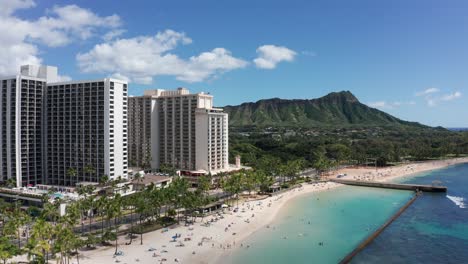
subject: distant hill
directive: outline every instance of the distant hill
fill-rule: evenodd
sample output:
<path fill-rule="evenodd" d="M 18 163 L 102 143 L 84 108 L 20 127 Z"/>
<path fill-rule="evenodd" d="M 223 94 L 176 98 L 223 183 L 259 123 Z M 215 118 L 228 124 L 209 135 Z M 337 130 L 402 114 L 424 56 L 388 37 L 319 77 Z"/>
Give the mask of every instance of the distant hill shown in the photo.
<path fill-rule="evenodd" d="M 297 99 L 289 100 L 276 98 L 261 100 L 254 103 L 245 103 L 235 106 L 226 106 L 222 108 L 229 114 L 229 122 L 232 127 L 246 127 L 250 126 L 259 127 L 321 127 L 366 126 L 390 126 L 407 127 L 430 128 L 419 123 L 404 121 L 377 109 L 373 108 L 361 103 L 350 91 L 342 91 L 340 92 L 334 92 L 320 98 L 307 100 Z"/>

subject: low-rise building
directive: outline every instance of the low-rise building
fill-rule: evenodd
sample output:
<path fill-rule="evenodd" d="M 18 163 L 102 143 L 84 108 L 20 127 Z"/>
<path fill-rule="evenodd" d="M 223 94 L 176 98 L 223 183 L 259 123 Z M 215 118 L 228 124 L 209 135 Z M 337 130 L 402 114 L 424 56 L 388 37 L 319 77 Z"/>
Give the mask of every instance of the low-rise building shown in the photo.
<path fill-rule="evenodd" d="M 172 181 L 171 177 L 162 176 L 154 174 L 146 174 L 141 177 L 137 179 L 133 179 L 132 182 L 133 188 L 135 191 L 139 191 L 144 190 L 144 189 L 152 184 L 157 188 L 164 188 L 168 186 L 169 186 Z"/>

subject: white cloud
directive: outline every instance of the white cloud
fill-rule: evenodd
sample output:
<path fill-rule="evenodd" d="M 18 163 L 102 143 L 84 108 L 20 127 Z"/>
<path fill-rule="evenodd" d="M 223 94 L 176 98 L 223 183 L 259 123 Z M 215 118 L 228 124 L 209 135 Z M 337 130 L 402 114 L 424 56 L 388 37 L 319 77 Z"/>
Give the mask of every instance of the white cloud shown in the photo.
<path fill-rule="evenodd" d="M 462 96 L 461 92 L 458 91 L 451 93 L 441 95 L 440 92 L 442 91 L 438 88 L 429 88 L 425 90 L 420 92 L 416 92 L 416 96 L 421 97 L 423 97 L 426 102 L 428 106 L 433 107 L 437 106 L 441 101 L 451 101 L 461 97 Z"/>
<path fill-rule="evenodd" d="M 392 102 L 380 101 L 375 101 L 377 102 L 372 102 L 368 104 L 371 107 L 383 109 L 394 109 L 403 106 L 407 106 L 414 105 L 417 103 L 413 101 L 396 101 Z"/>
<path fill-rule="evenodd" d="M 134 38 L 120 39 L 109 42 L 96 45 L 88 52 L 78 54 L 77 59 L 80 70 L 87 73 L 108 73 L 114 76 L 125 76 L 127 79 L 137 83 L 146 84 L 152 83 L 154 77 L 162 75 L 167 75 L 174 76 L 179 80 L 190 82 L 200 82 L 224 72 L 244 67 L 248 64 L 244 60 L 233 57 L 229 51 L 223 48 L 216 48 L 210 51 L 193 56 L 188 59 L 183 59 L 176 55 L 170 52 L 180 45 L 190 44 L 193 41 L 183 33 L 170 30 L 166 30 L 162 32 L 158 32 L 155 36 L 139 36 Z"/>
<path fill-rule="evenodd" d="M 455 99 L 459 98 L 463 95 L 461 93 L 457 91 L 458 92 L 456 92 L 449 94 L 443 95 L 440 99 L 443 101 L 451 101 Z"/>
<path fill-rule="evenodd" d="M 432 94 L 437 93 L 441 90 L 437 88 L 428 88 L 428 89 L 416 93 L 416 96 L 424 96 Z"/>
<path fill-rule="evenodd" d="M 377 102 L 372 102 L 368 104 L 370 107 L 377 108 L 385 108 L 389 105 L 384 101 L 375 101 Z"/>
<path fill-rule="evenodd" d="M 123 29 L 114 29 L 116 30 L 112 30 L 106 33 L 102 38 L 104 41 L 108 42 L 120 36 L 127 31 Z"/>
<path fill-rule="evenodd" d="M 59 6 L 55 6 L 46 12 L 46 15 L 34 20 L 21 18 L 15 15 L 15 11 L 22 9 L 31 8 L 35 6 L 34 0 L 0 0 L 0 51 L 0 75 L 13 75 L 18 73 L 20 66 L 26 64 L 42 64 L 40 45 L 51 47 L 65 46 L 75 40 L 85 40 L 95 35 L 98 30 L 107 29 L 114 29 L 119 27 L 121 23 L 120 19 L 117 15 L 105 16 L 100 16 L 87 9 L 75 5 Z"/>
<path fill-rule="evenodd" d="M 72 79 L 70 76 L 66 75 L 58 75 L 58 80 L 56 81 L 60 82 L 64 82 L 71 81 Z"/>
<path fill-rule="evenodd" d="M 32 7 L 36 6 L 35 5 L 34 1 L 30 0 L 0 0 L 0 5 L 1 7 L 0 12 L 0 16 L 9 15 L 15 11 L 15 10 L 28 8 Z"/>
<path fill-rule="evenodd" d="M 297 53 L 294 51 L 282 46 L 268 45 L 264 45 L 257 48 L 258 57 L 254 61 L 256 67 L 264 69 L 274 69 L 279 62 L 286 61 L 290 62 L 293 61 Z"/>
<path fill-rule="evenodd" d="M 117 73 L 113 74 L 109 77 L 124 81 L 129 82 L 130 80 L 130 78 L 124 75 Z"/>

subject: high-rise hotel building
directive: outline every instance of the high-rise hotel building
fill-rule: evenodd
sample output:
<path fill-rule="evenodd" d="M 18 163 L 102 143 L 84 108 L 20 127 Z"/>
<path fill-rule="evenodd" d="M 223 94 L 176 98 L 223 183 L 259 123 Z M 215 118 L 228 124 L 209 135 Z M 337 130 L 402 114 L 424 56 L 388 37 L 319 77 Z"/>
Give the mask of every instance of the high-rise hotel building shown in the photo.
<path fill-rule="evenodd" d="M 128 97 L 128 120 L 129 124 L 128 131 L 128 147 L 129 165 L 139 167 L 146 169 L 151 169 L 151 126 L 152 114 L 156 103 L 156 99 L 149 96 L 140 96 L 136 97 Z"/>
<path fill-rule="evenodd" d="M 130 131 L 134 131 L 129 135 L 136 138 L 129 140 L 133 142 L 142 141 L 141 145 L 131 144 L 136 148 L 147 145 L 150 139 L 151 151 L 151 168 L 159 168 L 164 165 L 172 166 L 184 172 L 215 173 L 228 169 L 228 115 L 218 108 L 213 108 L 213 96 L 203 93 L 191 94 L 186 88 L 179 88 L 175 90 L 166 91 L 161 89 L 145 91 L 143 96 L 129 98 L 130 104 L 135 106 L 143 104 L 147 107 L 133 107 L 131 111 L 138 111 L 129 116 L 139 116 L 138 120 L 130 120 Z M 141 125 L 143 118 L 147 118 L 144 122 L 148 125 L 148 111 L 151 111 L 151 135 L 148 139 L 148 127 Z M 130 149 L 130 160 L 139 160 L 138 156 L 134 155 L 134 151 Z M 142 148 L 135 152 L 143 152 Z M 147 135 L 142 138 L 142 134 Z"/>
<path fill-rule="evenodd" d="M 113 79 L 103 79 L 90 81 L 77 81 L 48 84 L 45 96 L 46 108 L 46 127 L 45 131 L 46 153 L 46 183 L 50 185 L 73 185 L 78 182 L 99 182 L 101 177 L 107 175 L 109 179 L 126 178 L 128 165 L 127 156 L 127 135 L 128 131 L 127 116 L 127 83 Z"/>
<path fill-rule="evenodd" d="M 1 142 L 0 161 L 0 180 L 14 179 L 18 187 L 43 183 L 43 129 L 42 131 L 43 119 L 42 112 L 44 106 L 43 102 L 47 81 L 57 81 L 57 68 L 48 66 L 28 66 L 21 66 L 21 73 L 15 76 L 0 78 L 0 83 L 1 87 L 0 94 L 0 122 L 1 126 L 0 135 Z"/>
<path fill-rule="evenodd" d="M 23 186 L 40 184 L 61 185 L 73 185 L 78 182 L 98 182 L 103 175 L 107 175 L 111 179 L 127 176 L 127 82 L 111 79 L 104 79 L 92 81 L 80 81 L 58 82 L 57 67 L 28 65 L 21 67 L 21 75 L 0 79 L 1 88 L 0 97 L 0 123 L 2 127 L 0 134 L 2 149 L 0 153 L 0 180 L 4 181 L 10 178 L 16 179 L 17 186 Z"/>

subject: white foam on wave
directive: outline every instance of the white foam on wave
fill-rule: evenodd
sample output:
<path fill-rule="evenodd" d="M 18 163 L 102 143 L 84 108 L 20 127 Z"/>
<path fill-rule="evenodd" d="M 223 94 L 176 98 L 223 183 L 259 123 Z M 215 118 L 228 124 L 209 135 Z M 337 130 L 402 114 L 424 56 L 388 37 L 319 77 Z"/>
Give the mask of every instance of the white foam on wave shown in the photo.
<path fill-rule="evenodd" d="M 459 208 L 466 208 L 466 205 L 464 201 L 465 201 L 465 198 L 461 197 L 447 195 L 446 197 L 456 204 Z"/>

